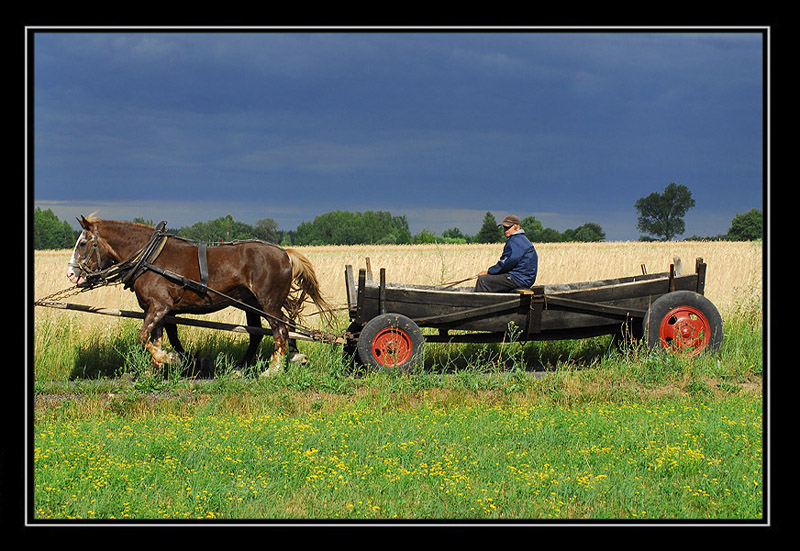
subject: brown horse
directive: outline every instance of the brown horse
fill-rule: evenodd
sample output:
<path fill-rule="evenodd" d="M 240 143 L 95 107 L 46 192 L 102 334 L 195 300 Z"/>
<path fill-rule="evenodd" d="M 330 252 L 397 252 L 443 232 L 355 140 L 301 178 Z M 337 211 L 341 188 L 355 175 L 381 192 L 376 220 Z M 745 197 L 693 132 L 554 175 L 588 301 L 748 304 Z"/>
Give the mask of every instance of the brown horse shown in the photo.
<path fill-rule="evenodd" d="M 275 346 L 270 368 L 265 374 L 281 370 L 287 349 L 289 322 L 299 311 L 306 300 L 310 298 L 323 314 L 330 315 L 332 309 L 322 296 L 312 265 L 300 252 L 257 240 L 240 241 L 208 248 L 204 255 L 198 256 L 198 245 L 181 238 L 160 233 L 151 226 L 136 223 L 98 219 L 91 216 L 78 219 L 83 230 L 77 241 L 68 267 L 67 276 L 74 284 L 85 285 L 104 271 L 125 266 L 124 282 L 134 291 L 145 316 L 138 340 L 150 352 L 152 363 L 159 368 L 172 358 L 162 349 L 164 316 L 183 313 L 200 314 L 215 312 L 240 302 L 265 314 L 272 330 Z M 245 366 L 253 360 L 263 336 L 251 333 L 249 345 L 242 362 Z M 168 337 L 177 351 L 182 352 L 175 325 L 166 325 Z M 261 327 L 261 313 L 246 309 L 247 325 Z M 207 280 L 206 287 L 191 284 Z"/>

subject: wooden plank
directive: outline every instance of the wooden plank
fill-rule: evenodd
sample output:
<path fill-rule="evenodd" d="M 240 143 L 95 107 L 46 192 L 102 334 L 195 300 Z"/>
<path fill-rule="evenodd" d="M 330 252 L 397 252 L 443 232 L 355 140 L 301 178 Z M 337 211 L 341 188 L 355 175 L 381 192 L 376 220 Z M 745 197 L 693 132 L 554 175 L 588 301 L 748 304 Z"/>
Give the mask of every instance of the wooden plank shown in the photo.
<path fill-rule="evenodd" d="M 545 295 L 544 299 L 546 307 L 549 309 L 551 305 L 560 306 L 583 313 L 595 313 L 610 317 L 626 319 L 632 317 L 644 317 L 646 310 L 635 308 L 628 308 L 604 304 L 571 299 L 553 295 L 549 296 Z"/>
<path fill-rule="evenodd" d="M 643 281 L 632 282 L 591 289 L 554 293 L 546 292 L 546 296 L 559 296 L 592 302 L 609 302 L 645 296 L 660 295 L 668 292 L 670 285 L 669 278 L 660 278 Z M 674 279 L 675 290 L 686 289 L 695 289 L 697 274 L 691 274 Z"/>
<path fill-rule="evenodd" d="M 346 289 L 348 304 L 348 308 L 352 309 L 356 307 L 357 299 L 357 288 L 355 284 L 354 274 L 352 265 L 346 265 L 345 270 L 345 279 Z"/>
<path fill-rule="evenodd" d="M 541 332 L 542 318 L 542 314 L 544 307 L 543 286 L 538 286 L 533 288 L 534 295 L 531 299 L 528 315 L 528 321 L 525 333 L 528 334 Z"/>
<path fill-rule="evenodd" d="M 419 326 L 441 324 L 455 322 L 468 322 L 473 319 L 477 319 L 485 316 L 488 314 L 500 314 L 498 313 L 519 309 L 521 298 L 515 297 L 514 299 L 491 305 L 476 308 L 466 309 L 462 309 L 452 313 L 446 314 L 442 314 L 419 318 L 412 318 Z"/>
<path fill-rule="evenodd" d="M 704 291 L 706 279 L 707 265 L 704 263 L 702 258 L 696 258 L 696 271 L 698 279 L 697 281 L 696 292 L 702 295 L 704 294 Z"/>
<path fill-rule="evenodd" d="M 356 317 L 355 320 L 359 323 L 365 323 L 364 316 L 364 303 L 365 305 L 364 295 L 366 288 L 366 269 L 359 269 L 359 275 L 357 297 Z"/>
<path fill-rule="evenodd" d="M 385 268 L 380 268 L 379 296 L 378 300 L 379 302 L 379 310 L 380 314 L 386 314 L 386 291 Z"/>

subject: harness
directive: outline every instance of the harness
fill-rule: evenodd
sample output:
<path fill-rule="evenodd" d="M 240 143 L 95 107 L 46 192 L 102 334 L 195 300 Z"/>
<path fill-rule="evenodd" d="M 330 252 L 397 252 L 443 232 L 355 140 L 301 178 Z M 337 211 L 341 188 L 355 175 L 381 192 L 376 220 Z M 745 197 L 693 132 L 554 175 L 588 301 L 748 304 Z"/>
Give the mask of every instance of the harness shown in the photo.
<path fill-rule="evenodd" d="M 153 261 L 158 257 L 167 241 L 168 235 L 165 229 L 166 221 L 162 221 L 157 226 L 148 243 L 127 259 L 121 262 L 104 269 L 99 268 L 102 264 L 98 243 L 99 231 L 95 223 L 92 238 L 92 249 L 83 262 L 68 264 L 80 269 L 84 273 L 85 281 L 78 287 L 89 288 L 122 282 L 125 289 L 132 289 L 135 280 L 151 266 Z M 85 264 L 92 256 L 96 255 L 98 270 L 92 271 Z"/>
<path fill-rule="evenodd" d="M 123 283 L 126 289 L 132 289 L 136 279 L 146 271 L 152 271 L 201 295 L 213 293 L 229 301 L 238 308 L 269 319 L 285 323 L 296 332 L 310 338 L 324 342 L 337 342 L 338 337 L 316 330 L 306 329 L 298 326 L 291 320 L 287 322 L 226 294 L 208 287 L 207 244 L 198 242 L 198 261 L 200 272 L 200 281 L 196 281 L 153 264 L 163 249 L 169 235 L 165 230 L 166 220 L 157 225 L 153 234 L 147 244 L 126 260 L 104 269 L 99 269 L 101 262 L 100 252 L 98 244 L 98 231 L 95 223 L 92 239 L 92 249 L 86 259 L 87 260 L 96 254 L 98 270 L 90 271 L 84 262 L 69 264 L 78 268 L 85 274 L 85 281 L 78 286 L 83 291 L 110 284 Z"/>

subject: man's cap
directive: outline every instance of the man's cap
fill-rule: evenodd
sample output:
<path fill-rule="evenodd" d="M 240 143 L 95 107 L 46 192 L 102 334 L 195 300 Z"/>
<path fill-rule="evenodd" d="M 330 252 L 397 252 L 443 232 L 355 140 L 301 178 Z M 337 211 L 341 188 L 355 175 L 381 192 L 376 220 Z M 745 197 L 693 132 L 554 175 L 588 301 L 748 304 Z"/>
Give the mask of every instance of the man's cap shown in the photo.
<path fill-rule="evenodd" d="M 498 226 L 507 226 L 509 227 L 514 225 L 518 225 L 521 223 L 519 218 L 517 216 L 511 215 L 507 215 L 503 220 Z"/>

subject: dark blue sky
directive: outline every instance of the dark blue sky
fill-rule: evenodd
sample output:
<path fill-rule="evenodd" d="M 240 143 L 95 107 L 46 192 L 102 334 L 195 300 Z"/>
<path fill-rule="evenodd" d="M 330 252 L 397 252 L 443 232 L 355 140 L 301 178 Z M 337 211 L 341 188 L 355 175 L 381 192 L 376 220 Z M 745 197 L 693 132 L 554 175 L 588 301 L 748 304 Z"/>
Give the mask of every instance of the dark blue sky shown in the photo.
<path fill-rule="evenodd" d="M 426 227 L 437 233 L 454 226 L 471 235 L 479 229 L 484 213 L 532 215 L 559 232 L 591 221 L 602 225 L 608 240 L 637 240 L 635 201 L 674 182 L 689 187 L 697 204 L 686 217 L 686 236 L 725 234 L 734 215 L 764 206 L 764 29 L 698 31 L 665 29 L 642 32 L 599 31 L 399 32 L 262 31 L 256 32 L 142 32 L 130 30 L 57 32 L 42 28 L 34 38 L 34 205 L 52 209 L 63 220 L 98 210 L 99 217 L 166 219 L 173 228 L 230 214 L 248 224 L 269 216 L 287 230 L 330 210 L 385 210 L 408 218 L 413 234 Z"/>

